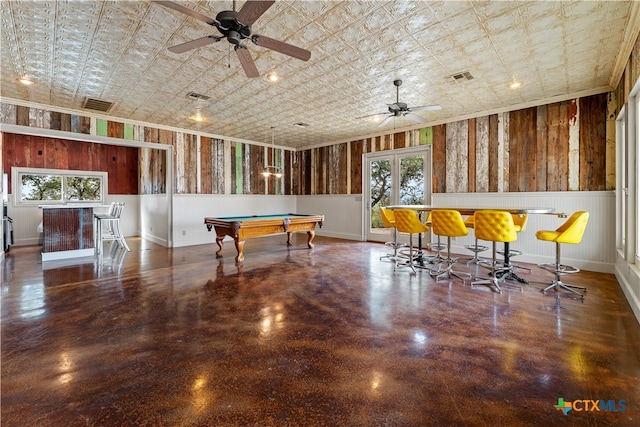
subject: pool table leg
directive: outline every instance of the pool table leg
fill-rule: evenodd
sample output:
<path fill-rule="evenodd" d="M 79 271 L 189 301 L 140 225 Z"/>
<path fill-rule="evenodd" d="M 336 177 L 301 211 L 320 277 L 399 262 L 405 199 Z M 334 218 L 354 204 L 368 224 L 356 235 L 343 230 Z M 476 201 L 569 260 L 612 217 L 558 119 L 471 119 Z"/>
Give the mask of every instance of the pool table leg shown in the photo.
<path fill-rule="evenodd" d="M 220 258 L 222 257 L 223 249 L 223 242 L 224 236 L 217 236 L 216 238 L 216 242 L 219 248 L 218 252 L 217 250 L 216 253 L 216 258 Z"/>
<path fill-rule="evenodd" d="M 294 233 L 288 232 L 287 233 L 287 246 L 291 246 L 293 245 L 292 238 L 292 234 Z"/>
<path fill-rule="evenodd" d="M 237 250 L 237 254 L 238 254 L 235 258 L 236 263 L 243 262 L 244 258 L 243 251 L 244 244 L 245 242 L 244 240 L 240 241 L 239 239 L 234 239 L 235 245 Z"/>
<path fill-rule="evenodd" d="M 307 232 L 308 236 L 308 247 L 313 249 L 314 245 L 312 242 L 315 236 L 315 231 L 309 231 Z"/>

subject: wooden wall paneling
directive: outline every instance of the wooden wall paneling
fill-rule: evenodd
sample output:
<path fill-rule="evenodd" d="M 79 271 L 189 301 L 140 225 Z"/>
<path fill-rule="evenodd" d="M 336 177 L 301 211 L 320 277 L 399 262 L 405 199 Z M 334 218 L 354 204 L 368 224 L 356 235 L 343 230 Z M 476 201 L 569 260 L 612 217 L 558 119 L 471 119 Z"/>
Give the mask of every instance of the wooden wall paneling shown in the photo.
<path fill-rule="evenodd" d="M 498 136 L 499 126 L 497 113 L 489 116 L 488 137 L 488 192 L 498 192 L 499 186 L 498 179 L 499 173 L 498 169 L 500 166 L 498 162 L 499 139 Z"/>
<path fill-rule="evenodd" d="M 225 174 L 225 144 L 224 140 L 218 139 L 212 139 L 212 146 L 213 171 L 212 180 L 212 190 L 214 194 L 225 194 L 225 183 L 228 178 Z"/>
<path fill-rule="evenodd" d="M 173 147 L 174 165 L 173 169 L 174 173 L 173 182 L 173 187 L 176 194 L 181 194 L 185 193 L 185 182 L 184 159 L 185 154 L 184 151 L 184 132 L 178 132 L 175 139 L 173 139 Z"/>
<path fill-rule="evenodd" d="M 351 158 L 351 162 L 350 169 L 351 173 L 350 188 L 350 194 L 362 194 L 362 177 L 363 155 L 363 148 L 367 142 L 365 139 L 360 141 L 354 141 L 350 142 Z"/>
<path fill-rule="evenodd" d="M 124 123 L 112 121 L 107 121 L 107 136 L 113 138 L 124 139 Z"/>
<path fill-rule="evenodd" d="M 580 162 L 579 173 L 580 191 L 601 191 L 606 189 L 606 123 L 607 101 L 605 93 L 579 99 L 580 123 L 580 147 L 579 152 Z"/>
<path fill-rule="evenodd" d="M 118 168 L 118 156 L 119 154 L 118 147 L 113 145 L 105 145 L 106 150 L 105 154 L 107 159 L 107 171 L 109 175 L 109 194 L 120 194 L 122 185 L 121 182 L 122 177 L 120 175 Z"/>
<path fill-rule="evenodd" d="M 324 152 L 326 147 L 321 147 L 312 149 L 313 155 L 311 159 L 312 164 L 311 165 L 312 170 L 315 170 L 315 186 L 312 190 L 312 194 L 325 194 L 324 189 L 325 175 L 325 171 L 324 167 L 326 163 L 325 162 Z"/>
<path fill-rule="evenodd" d="M 475 160 L 475 192 L 489 192 L 489 120 L 489 116 L 483 116 L 476 119 L 475 145 L 476 149 Z"/>
<path fill-rule="evenodd" d="M 292 164 L 293 156 L 292 157 L 293 152 L 289 150 L 284 150 L 284 176 L 283 183 L 284 181 L 283 190 L 283 194 L 289 195 L 293 194 L 292 186 L 293 172 Z"/>
<path fill-rule="evenodd" d="M 446 187 L 446 125 L 437 125 L 433 127 L 433 142 L 432 165 L 433 166 L 432 189 L 432 193 L 446 193 Z"/>
<path fill-rule="evenodd" d="M 567 191 L 568 187 L 568 181 L 569 165 L 568 161 L 569 141 L 569 108 L 568 101 L 550 104 L 547 107 L 547 175 L 546 177 L 547 187 L 546 191 Z"/>
<path fill-rule="evenodd" d="M 468 165 L 467 184 L 468 186 L 467 191 L 472 193 L 477 191 L 476 190 L 476 135 L 477 127 L 475 118 L 473 118 L 468 120 L 468 138 L 467 136 L 468 146 L 467 151 L 468 155 L 468 159 L 467 163 Z"/>
<path fill-rule="evenodd" d="M 200 145 L 200 189 L 199 193 L 206 194 L 213 194 L 213 143 L 212 138 L 201 136 Z"/>
<path fill-rule="evenodd" d="M 55 164 L 54 168 L 59 169 L 68 169 L 69 167 L 68 141 L 64 140 L 54 140 L 55 150 Z"/>
<path fill-rule="evenodd" d="M 34 108 L 29 108 L 29 126 L 31 127 L 49 129 L 50 125 L 50 112 L 46 110 Z"/>
<path fill-rule="evenodd" d="M 91 132 L 91 117 L 81 116 L 80 119 L 79 128 L 79 132 L 83 134 L 90 134 Z"/>
<path fill-rule="evenodd" d="M 537 168 L 536 164 L 537 148 L 537 107 L 528 108 L 510 112 L 509 126 L 509 191 L 516 192 L 536 191 L 536 172 Z"/>
<path fill-rule="evenodd" d="M 44 168 L 44 156 L 45 158 L 44 149 L 44 142 L 43 138 L 34 138 L 30 145 L 31 149 L 31 167 L 40 168 Z M 5 173 L 10 173 L 10 168 L 9 170 L 5 169 Z"/>
<path fill-rule="evenodd" d="M 383 137 L 382 150 L 386 151 L 387 150 L 392 150 L 393 148 L 393 135 L 391 134 L 385 134 Z"/>
<path fill-rule="evenodd" d="M 606 155 L 605 190 L 615 190 L 616 186 L 616 123 L 617 113 L 615 109 L 616 107 L 615 92 L 609 92 L 607 95 L 606 130 Z"/>
<path fill-rule="evenodd" d="M 131 147 L 127 149 L 127 162 L 128 188 L 126 194 L 134 195 L 139 194 L 139 184 L 138 180 L 133 178 L 138 177 L 138 159 L 139 151 L 136 147 Z"/>
<path fill-rule="evenodd" d="M 16 124 L 22 126 L 29 126 L 29 107 L 22 106 L 18 105 L 16 108 Z"/>
<path fill-rule="evenodd" d="M 447 193 L 454 193 L 467 192 L 468 164 L 468 120 L 454 122 L 446 124 L 446 152 L 445 156 L 446 164 L 446 183 L 445 187 Z"/>
<path fill-rule="evenodd" d="M 56 169 L 56 146 L 54 138 L 47 138 L 43 138 L 44 152 L 44 168 L 51 169 Z"/>
<path fill-rule="evenodd" d="M 305 195 L 312 195 L 312 176 L 311 172 L 312 168 L 312 150 L 309 149 L 302 152 L 301 176 L 302 194 Z"/>
<path fill-rule="evenodd" d="M 301 176 L 300 171 L 301 169 L 300 164 L 301 152 L 292 152 L 291 161 L 291 195 L 301 195 L 300 188 Z"/>
<path fill-rule="evenodd" d="M 12 104 L 4 103 L 0 103 L 0 123 L 12 124 L 16 124 L 16 106 Z"/>
<path fill-rule="evenodd" d="M 71 114 L 71 132 L 77 133 L 81 133 L 81 117 L 76 115 Z"/>
<path fill-rule="evenodd" d="M 499 123 L 502 119 L 502 128 L 499 127 L 499 132 L 502 131 L 502 142 L 499 141 L 498 162 L 499 166 L 498 173 L 498 192 L 507 192 L 511 191 L 509 187 L 510 168 L 509 170 L 510 162 L 510 143 L 509 145 L 510 138 L 509 134 L 510 126 L 509 127 L 510 119 L 510 112 L 506 112 L 499 115 Z"/>
<path fill-rule="evenodd" d="M 75 141 L 69 143 L 68 156 L 68 168 L 72 170 L 91 170 L 90 167 L 91 163 L 90 159 L 86 156 L 87 152 L 84 146 L 88 145 L 92 145 L 92 143 L 80 143 Z"/>
<path fill-rule="evenodd" d="M 144 141 L 148 142 L 152 142 L 159 143 L 160 141 L 159 133 L 159 129 L 146 126 L 144 128 Z"/>
<path fill-rule="evenodd" d="M 242 194 L 253 194 L 252 181 L 252 176 L 254 172 L 251 167 L 251 157 L 250 159 L 251 151 L 251 145 L 247 144 L 242 144 L 242 153 L 243 157 L 242 162 L 243 177 L 242 184 Z"/>
<path fill-rule="evenodd" d="M 50 129 L 55 130 L 61 130 L 61 114 L 62 113 L 53 111 L 51 114 Z"/>
<path fill-rule="evenodd" d="M 406 132 L 398 132 L 393 135 L 393 145 L 394 149 L 406 148 L 407 146 L 407 141 Z"/>
<path fill-rule="evenodd" d="M 238 176 L 237 166 L 238 160 L 237 155 L 238 147 L 238 143 L 230 143 L 231 169 L 231 194 L 238 194 L 237 176 Z"/>
<path fill-rule="evenodd" d="M 72 131 L 71 116 L 71 114 L 62 113 L 61 116 L 61 121 L 60 130 L 70 132 Z"/>
<path fill-rule="evenodd" d="M 198 154 L 197 135 L 191 134 L 184 134 L 184 175 L 185 173 L 184 182 L 184 191 L 189 194 L 197 194 L 198 159 L 197 161 Z"/>
<path fill-rule="evenodd" d="M 548 138 L 547 123 L 547 109 L 546 105 L 537 107 L 536 118 L 536 141 L 535 166 L 536 186 L 530 191 L 546 191 L 547 181 L 547 142 Z"/>
<path fill-rule="evenodd" d="M 328 155 L 326 168 L 327 168 L 328 183 L 327 188 L 327 194 L 347 194 L 347 143 L 340 143 L 328 147 Z"/>

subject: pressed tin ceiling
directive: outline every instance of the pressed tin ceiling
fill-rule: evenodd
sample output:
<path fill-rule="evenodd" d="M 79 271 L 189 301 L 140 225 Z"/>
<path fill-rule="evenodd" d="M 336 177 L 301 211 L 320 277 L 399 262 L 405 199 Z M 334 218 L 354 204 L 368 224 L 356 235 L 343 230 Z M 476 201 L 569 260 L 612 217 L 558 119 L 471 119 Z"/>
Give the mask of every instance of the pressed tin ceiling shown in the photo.
<path fill-rule="evenodd" d="M 269 143 L 273 126 L 277 145 L 299 149 L 403 129 L 410 129 L 471 116 L 611 90 L 617 84 L 639 30 L 638 3 L 619 1 L 277 1 L 252 25 L 252 32 L 283 41 L 312 51 L 308 63 L 248 42 L 247 46 L 261 77 L 249 79 L 225 40 L 177 55 L 166 48 L 219 32 L 201 21 L 149 1 L 4 1 L 0 2 L 1 24 L 1 92 L 4 101 L 15 100 L 80 110 L 88 98 L 114 103 L 107 114 L 125 119 L 179 127 L 241 140 Z M 387 105 L 396 101 L 395 79 L 403 79 L 398 98 L 410 106 L 440 104 L 442 110 L 415 113 L 427 121 L 422 126 L 400 116 L 381 129 L 371 120 L 358 117 L 386 111 Z M 184 6 L 211 17 L 233 7 L 230 1 L 176 1 Z M 28 75 L 36 84 L 23 87 L 15 79 Z M 267 74 L 276 71 L 280 78 L 275 84 L 267 79 Z M 199 111 L 206 121 L 198 124 L 190 119 Z M 508 87 L 515 79 L 523 84 L 517 91 Z M 208 100 L 186 96 L 191 92 L 205 96 Z M 469 74 L 472 79 L 451 76 Z M 245 2 L 237 1 L 237 11 Z"/>

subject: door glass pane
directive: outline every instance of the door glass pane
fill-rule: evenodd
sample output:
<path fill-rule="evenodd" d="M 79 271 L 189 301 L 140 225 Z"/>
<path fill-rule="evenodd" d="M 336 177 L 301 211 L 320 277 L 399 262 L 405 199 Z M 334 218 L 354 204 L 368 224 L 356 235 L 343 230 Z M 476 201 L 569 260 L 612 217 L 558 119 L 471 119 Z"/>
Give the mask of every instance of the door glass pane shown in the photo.
<path fill-rule="evenodd" d="M 391 193 L 392 183 L 391 176 L 392 166 L 390 158 L 389 159 L 373 160 L 370 164 L 370 200 L 371 206 L 370 213 L 371 217 L 370 219 L 371 229 L 384 229 L 380 215 L 379 208 L 391 204 Z"/>
<path fill-rule="evenodd" d="M 419 204 L 424 204 L 424 189 L 425 185 L 424 178 L 424 156 L 419 156 L 405 157 L 400 159 L 400 204 L 406 205 Z"/>

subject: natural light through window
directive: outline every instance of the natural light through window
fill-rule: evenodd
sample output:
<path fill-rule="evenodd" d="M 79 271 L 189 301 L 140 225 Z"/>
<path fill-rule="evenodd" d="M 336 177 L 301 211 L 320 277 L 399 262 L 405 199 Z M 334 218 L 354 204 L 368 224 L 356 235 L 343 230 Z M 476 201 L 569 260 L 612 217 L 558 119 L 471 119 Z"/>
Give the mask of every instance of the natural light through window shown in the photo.
<path fill-rule="evenodd" d="M 12 168 L 12 178 L 14 186 L 14 202 L 17 205 L 43 204 L 41 203 L 56 204 L 87 202 L 103 203 L 107 181 L 107 172 L 80 171 L 28 168 Z"/>

